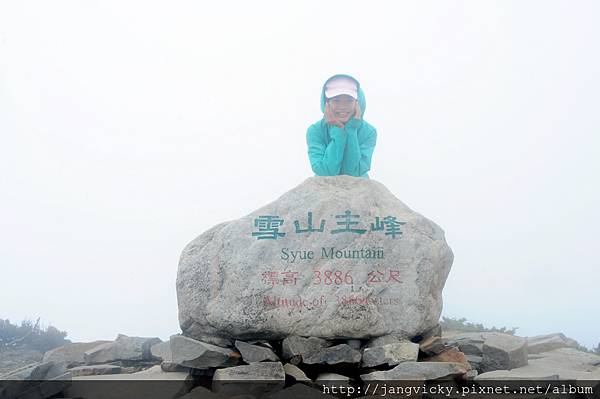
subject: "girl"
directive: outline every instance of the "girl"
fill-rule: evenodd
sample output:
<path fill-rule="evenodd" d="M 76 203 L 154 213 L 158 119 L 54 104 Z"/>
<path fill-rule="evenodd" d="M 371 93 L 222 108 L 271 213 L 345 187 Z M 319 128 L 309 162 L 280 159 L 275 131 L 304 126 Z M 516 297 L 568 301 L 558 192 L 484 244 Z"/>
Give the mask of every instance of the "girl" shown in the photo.
<path fill-rule="evenodd" d="M 374 127 L 362 119 L 366 106 L 364 94 L 357 80 L 350 75 L 338 74 L 328 79 L 323 86 L 321 93 L 321 110 L 324 114 L 322 119 L 309 127 L 307 133 L 308 156 L 313 172 L 319 176 L 349 175 L 368 179 L 369 177 L 367 173 L 370 169 L 372 153 L 376 144 L 377 133 Z"/>

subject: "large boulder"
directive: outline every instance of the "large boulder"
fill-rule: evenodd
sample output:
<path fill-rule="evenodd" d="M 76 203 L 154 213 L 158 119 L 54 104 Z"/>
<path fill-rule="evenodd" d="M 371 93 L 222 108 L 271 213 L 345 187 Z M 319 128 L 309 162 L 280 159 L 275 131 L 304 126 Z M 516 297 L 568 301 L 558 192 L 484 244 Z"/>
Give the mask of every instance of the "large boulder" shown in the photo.
<path fill-rule="evenodd" d="M 273 202 L 237 220 L 221 223 L 208 230 L 186 246 L 181 255 L 177 278 L 177 290 L 180 324 L 184 335 L 209 343 L 216 343 L 215 339 L 281 339 L 292 334 L 325 338 L 367 339 L 388 334 L 409 338 L 422 334 L 436 326 L 442 310 L 442 291 L 453 261 L 453 254 L 445 240 L 443 230 L 432 221 L 412 210 L 398 199 L 382 184 L 376 181 L 342 175 L 329 177 L 312 176 Z"/>

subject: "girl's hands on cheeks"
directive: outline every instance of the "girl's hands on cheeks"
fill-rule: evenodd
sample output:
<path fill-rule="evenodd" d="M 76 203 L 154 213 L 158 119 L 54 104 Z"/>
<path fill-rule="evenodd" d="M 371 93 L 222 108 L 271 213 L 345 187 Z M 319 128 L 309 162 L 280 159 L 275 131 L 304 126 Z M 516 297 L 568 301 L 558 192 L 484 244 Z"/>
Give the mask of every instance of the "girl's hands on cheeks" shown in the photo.
<path fill-rule="evenodd" d="M 333 112 L 330 107 L 329 102 L 327 102 L 325 108 L 324 116 L 327 123 L 331 125 L 335 125 L 339 127 L 340 128 L 344 128 L 344 125 L 337 119 L 333 113 Z"/>

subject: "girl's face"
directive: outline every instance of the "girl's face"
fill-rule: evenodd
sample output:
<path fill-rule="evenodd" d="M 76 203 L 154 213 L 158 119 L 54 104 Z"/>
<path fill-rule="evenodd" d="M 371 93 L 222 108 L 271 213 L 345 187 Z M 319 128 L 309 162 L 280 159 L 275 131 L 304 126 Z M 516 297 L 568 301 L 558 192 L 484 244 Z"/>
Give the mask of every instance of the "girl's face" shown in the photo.
<path fill-rule="evenodd" d="M 334 97 L 328 100 L 331 109 L 334 115 L 340 122 L 345 123 L 349 121 L 353 117 L 355 112 L 356 100 L 352 97 L 348 95 L 343 94 Z"/>

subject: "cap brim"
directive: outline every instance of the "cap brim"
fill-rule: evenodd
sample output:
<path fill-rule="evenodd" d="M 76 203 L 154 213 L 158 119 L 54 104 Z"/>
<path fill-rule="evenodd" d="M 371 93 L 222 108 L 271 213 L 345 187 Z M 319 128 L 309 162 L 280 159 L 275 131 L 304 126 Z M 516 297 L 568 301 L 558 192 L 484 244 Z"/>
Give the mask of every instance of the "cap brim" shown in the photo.
<path fill-rule="evenodd" d="M 327 99 L 331 98 L 336 97 L 336 96 L 345 94 L 357 99 L 357 94 L 355 91 L 349 90 L 341 89 L 333 88 L 335 89 L 330 89 L 325 91 L 325 95 Z"/>

